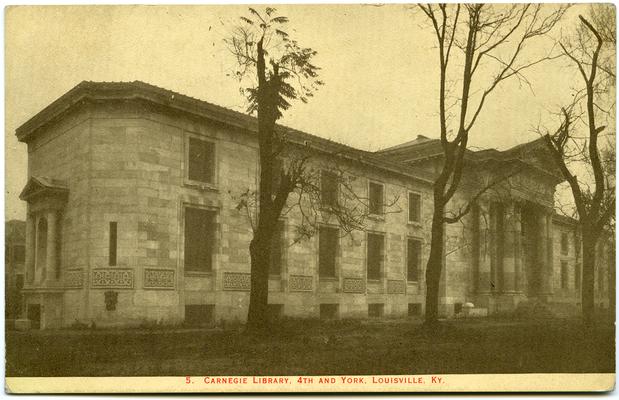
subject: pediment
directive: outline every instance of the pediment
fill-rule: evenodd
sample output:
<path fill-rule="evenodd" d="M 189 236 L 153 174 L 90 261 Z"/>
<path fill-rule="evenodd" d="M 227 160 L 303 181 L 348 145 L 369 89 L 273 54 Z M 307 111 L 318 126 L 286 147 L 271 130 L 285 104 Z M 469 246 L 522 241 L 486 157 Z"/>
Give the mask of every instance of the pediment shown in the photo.
<path fill-rule="evenodd" d="M 30 201 L 36 198 L 46 197 L 61 198 L 65 198 L 68 194 L 69 190 L 65 182 L 63 181 L 47 177 L 40 177 L 32 176 L 28 181 L 21 193 L 20 192 L 19 198 L 24 201 Z"/>

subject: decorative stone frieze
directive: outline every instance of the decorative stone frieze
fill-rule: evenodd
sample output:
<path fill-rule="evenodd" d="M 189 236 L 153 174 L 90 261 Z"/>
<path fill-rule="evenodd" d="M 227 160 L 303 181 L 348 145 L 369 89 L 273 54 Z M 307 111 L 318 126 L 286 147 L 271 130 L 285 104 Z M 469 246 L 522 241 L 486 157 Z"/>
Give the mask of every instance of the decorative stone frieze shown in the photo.
<path fill-rule="evenodd" d="M 304 291 L 313 291 L 313 277 L 309 276 L 291 275 L 289 279 L 289 290 L 293 292 Z"/>
<path fill-rule="evenodd" d="M 224 272 L 223 277 L 223 289 L 233 291 L 250 291 L 251 287 L 251 273 L 246 273 Z"/>
<path fill-rule="evenodd" d="M 365 284 L 365 279 L 361 278 L 343 278 L 343 292 L 348 293 L 365 293 L 366 289 Z"/>
<path fill-rule="evenodd" d="M 116 288 L 131 289 L 134 285 L 134 275 L 133 270 L 127 269 L 115 269 L 109 268 L 107 269 L 94 269 L 91 274 L 92 278 L 91 285 L 92 288 Z"/>
<path fill-rule="evenodd" d="M 145 289 L 175 289 L 175 271 L 168 269 L 164 269 L 144 268 L 144 281 L 143 285 Z"/>
<path fill-rule="evenodd" d="M 406 284 L 404 280 L 388 280 L 387 283 L 387 293 L 392 294 L 404 294 L 405 292 Z"/>

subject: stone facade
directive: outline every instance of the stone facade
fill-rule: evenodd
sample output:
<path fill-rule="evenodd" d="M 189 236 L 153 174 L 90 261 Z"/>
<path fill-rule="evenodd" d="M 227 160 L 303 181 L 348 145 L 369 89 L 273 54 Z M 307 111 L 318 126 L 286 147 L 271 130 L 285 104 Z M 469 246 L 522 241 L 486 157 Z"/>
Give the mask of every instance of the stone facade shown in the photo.
<path fill-rule="evenodd" d="M 39 320 L 41 328 L 67 327 L 77 322 L 109 327 L 150 323 L 214 322 L 222 320 L 245 320 L 249 298 L 249 244 L 252 234 L 247 217 L 233 195 L 257 188 L 258 164 L 254 118 L 143 83 L 101 83 L 83 82 L 17 129 L 18 138 L 28 144 L 28 183 L 20 198 L 29 203 L 26 230 L 26 270 L 22 317 Z M 390 212 L 366 218 L 366 229 L 337 239 L 334 276 L 320 277 L 318 236 L 292 245 L 295 225 L 301 218 L 294 210 L 283 219 L 282 271 L 269 277 L 269 301 L 277 312 L 289 317 L 402 317 L 422 313 L 424 300 L 424 269 L 429 250 L 433 176 L 439 163 L 435 157 L 411 157 L 428 147 L 428 140 L 417 140 L 398 148 L 375 153 L 364 152 L 284 127 L 291 141 L 312 152 L 312 165 L 317 169 L 327 169 L 335 162 L 356 178 L 350 183 L 359 197 L 369 198 L 370 182 L 382 185 L 385 199 L 394 199 Z M 462 303 L 471 302 L 492 312 L 510 311 L 521 301 L 533 298 L 578 303 L 572 270 L 578 263 L 574 243 L 566 257 L 555 257 L 558 233 L 567 222 L 555 223 L 551 210 L 556 176 L 534 169 L 534 161 L 521 161 L 528 166 L 519 185 L 509 185 L 507 200 L 496 191 L 487 194 L 462 222 L 447 228 L 445 263 L 441 293 L 441 313 L 452 317 Z M 192 213 L 208 216 L 209 266 L 189 267 L 191 244 L 185 243 Z M 488 154 L 477 157 L 466 184 L 453 203 L 458 205 L 470 198 L 476 178 L 509 162 Z M 213 161 L 208 182 L 196 180 L 188 171 L 194 140 L 198 140 Z M 367 279 L 368 237 L 371 233 L 383 239 L 378 279 Z M 556 286 L 562 263 L 567 262 L 571 283 L 559 292 Z M 538 245 L 527 262 L 521 241 Z M 417 211 L 409 211 L 409 199 L 419 202 Z M 522 226 L 537 233 L 527 238 L 522 232 Z M 334 222 L 324 218 L 322 225 L 338 228 Z M 541 189 L 540 194 L 531 192 L 532 185 Z M 416 254 L 417 263 L 410 264 L 411 254 Z M 418 270 L 408 271 L 408 265 L 418 265 Z"/>

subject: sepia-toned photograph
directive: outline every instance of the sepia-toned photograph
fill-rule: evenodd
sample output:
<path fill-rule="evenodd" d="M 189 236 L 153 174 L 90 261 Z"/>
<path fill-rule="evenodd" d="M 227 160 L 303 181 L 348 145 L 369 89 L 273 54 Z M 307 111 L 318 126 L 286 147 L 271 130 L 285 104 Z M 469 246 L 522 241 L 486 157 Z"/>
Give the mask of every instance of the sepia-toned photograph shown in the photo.
<path fill-rule="evenodd" d="M 558 392 L 613 391 L 615 384 L 615 318 L 616 10 L 614 4 L 311 4 L 10 6 L 5 9 L 5 389 L 6 393 L 265 392 Z"/>

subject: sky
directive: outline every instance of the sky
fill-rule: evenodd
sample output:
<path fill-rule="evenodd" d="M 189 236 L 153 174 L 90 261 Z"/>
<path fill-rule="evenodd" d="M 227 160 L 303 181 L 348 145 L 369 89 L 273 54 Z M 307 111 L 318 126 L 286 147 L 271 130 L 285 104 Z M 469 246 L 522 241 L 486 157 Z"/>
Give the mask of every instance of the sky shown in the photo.
<path fill-rule="evenodd" d="M 15 139 L 15 129 L 81 81 L 142 81 L 240 111 L 246 108 L 245 98 L 239 93 L 239 83 L 233 78 L 234 60 L 223 42 L 240 16 L 247 14 L 247 6 L 12 6 L 5 10 L 5 210 L 7 219 L 25 218 L 25 204 L 17 198 L 27 179 L 27 146 Z M 278 12 L 290 19 L 288 33 L 301 44 L 319 51 L 314 63 L 321 67 L 320 77 L 325 83 L 308 104 L 296 103 L 279 122 L 301 130 L 366 150 L 376 150 L 413 140 L 418 134 L 438 138 L 438 76 L 435 38 L 423 15 L 413 6 L 401 4 L 383 5 L 277 5 Z M 514 80 L 499 87 L 493 94 L 470 135 L 469 147 L 505 149 L 537 138 L 534 127 L 548 121 L 549 115 L 569 100 L 577 75 L 564 59 L 545 63 L 528 71 L 527 77 L 533 89 Z M 577 5 L 571 9 L 553 35 L 554 39 L 572 28 L 578 13 L 586 12 L 586 5 Z M 531 48 L 541 51 L 552 46 L 553 38 L 543 38 Z"/>

